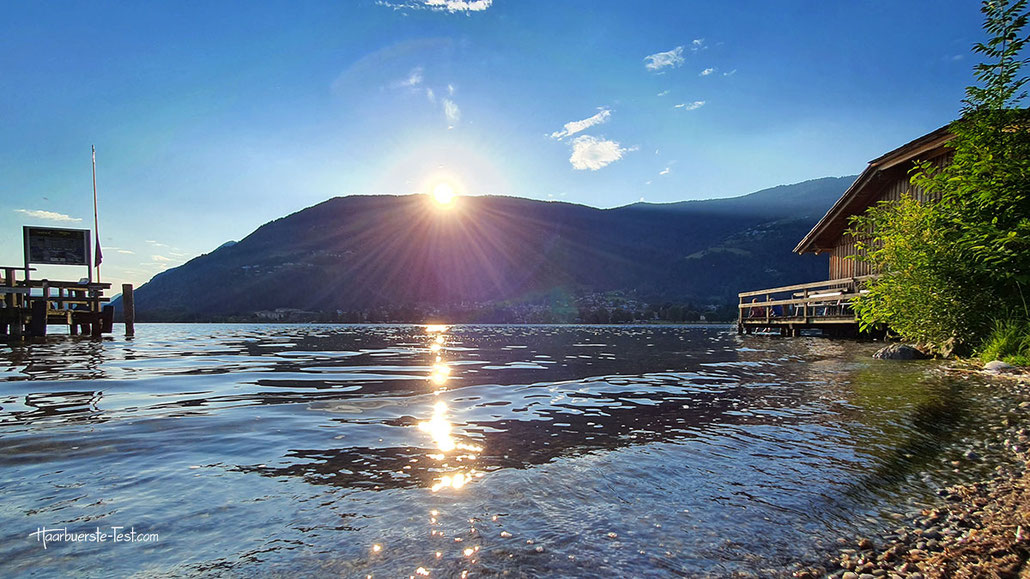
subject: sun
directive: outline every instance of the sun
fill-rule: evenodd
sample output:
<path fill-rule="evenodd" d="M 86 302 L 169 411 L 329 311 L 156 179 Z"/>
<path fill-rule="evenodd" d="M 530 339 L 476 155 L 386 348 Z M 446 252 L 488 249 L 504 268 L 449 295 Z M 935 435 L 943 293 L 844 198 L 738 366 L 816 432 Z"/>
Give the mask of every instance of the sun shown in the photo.
<path fill-rule="evenodd" d="M 456 195 L 453 187 L 449 183 L 441 182 L 434 187 L 432 191 L 432 195 L 437 204 L 441 206 L 449 206 L 453 204 Z"/>

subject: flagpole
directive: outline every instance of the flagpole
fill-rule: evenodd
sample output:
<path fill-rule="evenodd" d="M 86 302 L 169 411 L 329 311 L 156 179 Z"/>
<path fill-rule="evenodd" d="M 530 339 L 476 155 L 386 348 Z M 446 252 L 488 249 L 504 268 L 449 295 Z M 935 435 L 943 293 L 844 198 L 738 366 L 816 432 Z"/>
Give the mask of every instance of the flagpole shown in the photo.
<path fill-rule="evenodd" d="M 92 152 L 93 193 L 93 197 L 95 225 L 95 236 L 96 234 L 94 260 L 97 278 L 97 283 L 101 283 L 100 270 L 100 261 L 103 258 L 99 255 L 100 249 L 100 239 L 98 215 L 97 190 L 96 183 L 96 169 L 95 146 L 91 146 Z"/>

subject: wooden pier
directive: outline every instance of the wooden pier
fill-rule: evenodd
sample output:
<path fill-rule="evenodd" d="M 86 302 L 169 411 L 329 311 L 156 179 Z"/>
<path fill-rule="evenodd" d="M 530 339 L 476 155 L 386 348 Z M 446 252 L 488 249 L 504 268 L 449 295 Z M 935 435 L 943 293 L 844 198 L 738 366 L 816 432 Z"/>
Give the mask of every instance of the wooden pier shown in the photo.
<path fill-rule="evenodd" d="M 851 300 L 863 291 L 863 283 L 875 276 L 836 279 L 739 293 L 738 333 L 774 332 L 784 336 L 800 336 L 802 331 L 819 329 L 823 335 L 839 337 L 853 337 L 859 335 L 859 327 L 851 306 Z"/>
<path fill-rule="evenodd" d="M 111 284 L 103 283 L 39 280 L 26 279 L 31 269 L 26 267 L 2 267 L 4 274 L 0 284 L 0 340 L 17 340 L 27 337 L 45 337 L 48 325 L 67 325 L 71 335 L 83 334 L 97 337 L 112 331 L 113 321 L 113 307 L 107 304 L 109 298 L 103 296 L 104 291 L 110 288 Z M 17 272 L 22 272 L 22 278 L 18 279 Z"/>

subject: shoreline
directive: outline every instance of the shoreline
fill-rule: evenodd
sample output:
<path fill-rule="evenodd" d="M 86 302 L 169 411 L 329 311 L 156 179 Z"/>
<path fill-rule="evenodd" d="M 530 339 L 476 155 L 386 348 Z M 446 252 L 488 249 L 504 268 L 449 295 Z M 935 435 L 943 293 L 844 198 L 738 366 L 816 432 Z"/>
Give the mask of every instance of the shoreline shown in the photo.
<path fill-rule="evenodd" d="M 1001 373 L 953 363 L 942 369 L 944 373 L 966 377 L 976 375 L 986 379 L 989 385 L 1007 389 L 1016 403 L 1006 414 L 998 417 L 1001 443 L 1000 453 L 986 459 L 980 457 L 976 448 L 967 448 L 963 458 L 973 461 L 983 460 L 994 467 L 995 474 L 977 482 L 953 485 L 939 490 L 937 503 L 922 510 L 899 526 L 873 537 L 857 537 L 851 540 L 838 538 L 838 550 L 821 565 L 802 567 L 791 575 L 803 579 L 822 577 L 846 579 L 868 579 L 880 577 L 937 578 L 974 578 L 985 577 L 1030 579 L 1030 371 L 1019 369 Z M 962 464 L 957 461 L 952 464 L 957 469 Z"/>

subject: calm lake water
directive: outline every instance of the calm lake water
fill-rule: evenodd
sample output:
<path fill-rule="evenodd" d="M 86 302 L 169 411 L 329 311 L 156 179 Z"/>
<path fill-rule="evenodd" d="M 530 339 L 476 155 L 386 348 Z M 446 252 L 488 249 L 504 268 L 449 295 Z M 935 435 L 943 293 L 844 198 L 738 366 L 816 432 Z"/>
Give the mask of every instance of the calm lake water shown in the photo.
<path fill-rule="evenodd" d="M 870 360 L 876 345 L 807 338 L 739 337 L 728 327 L 139 325 L 136 339 L 51 338 L 45 343 L 0 346 L 0 571 L 4 575 L 335 575 L 364 577 L 497 575 L 641 577 L 786 573 L 793 561 L 815 561 L 834 546 L 837 537 L 889 525 L 892 516 L 915 508 L 948 480 L 979 473 L 949 465 L 995 402 L 972 384 L 937 376 L 931 362 L 901 363 Z M 42 529 L 67 529 L 44 545 Z"/>

